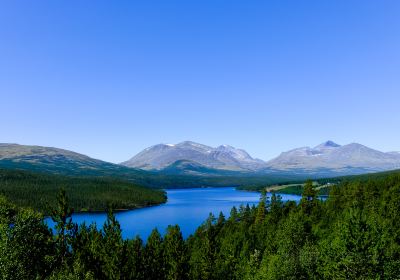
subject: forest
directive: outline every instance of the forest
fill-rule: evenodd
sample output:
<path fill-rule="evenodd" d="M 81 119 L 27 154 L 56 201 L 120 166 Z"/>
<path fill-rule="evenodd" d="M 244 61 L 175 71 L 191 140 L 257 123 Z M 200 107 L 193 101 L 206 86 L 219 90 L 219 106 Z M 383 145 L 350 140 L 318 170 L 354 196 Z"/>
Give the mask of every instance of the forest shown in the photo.
<path fill-rule="evenodd" d="M 162 191 L 140 186 L 122 179 L 97 177 L 74 177 L 61 175 L 37 173 L 14 170 L 0 169 L 0 194 L 7 198 L 18 207 L 29 207 L 45 214 L 50 214 L 52 209 L 56 206 L 56 195 L 62 187 L 69 197 L 70 205 L 76 212 L 81 211 L 103 211 L 108 208 L 118 209 L 131 209 L 160 204 L 166 202 L 166 194 Z"/>
<path fill-rule="evenodd" d="M 100 230 L 94 225 L 76 225 L 71 218 L 72 211 L 65 191 L 60 191 L 57 197 L 57 205 L 53 208 L 52 217 L 57 224 L 53 232 L 46 225 L 41 214 L 27 208 L 18 208 L 4 197 L 0 198 L 0 274 L 2 279 L 196 279 L 397 279 L 400 274 L 400 172 L 394 172 L 361 180 L 356 178 L 339 183 L 331 188 L 329 198 L 321 201 L 310 180 L 305 185 L 300 203 L 290 202 L 283 203 L 278 195 L 274 194 L 268 200 L 265 193 L 261 194 L 258 206 L 243 205 L 232 209 L 229 217 L 211 215 L 187 240 L 183 238 L 178 225 L 170 225 L 164 237 L 155 229 L 146 241 L 139 238 L 122 239 L 120 226 L 110 209 L 107 220 Z"/>
<path fill-rule="evenodd" d="M 50 164 L 45 161 L 38 160 L 33 163 L 31 162 L 0 159 L 0 170 L 15 170 L 26 171 L 37 174 L 49 174 L 73 177 L 80 177 L 91 178 L 95 177 L 104 178 L 104 177 L 127 181 L 139 186 L 162 189 L 175 188 L 214 187 L 222 187 L 255 186 L 259 186 L 278 183 L 288 181 L 299 180 L 303 181 L 306 179 L 305 175 L 295 175 L 288 172 L 279 172 L 267 174 L 258 173 L 234 172 L 215 170 L 218 173 L 205 173 L 201 175 L 173 173 L 170 169 L 166 172 L 162 171 L 147 171 L 104 162 L 95 167 L 91 166 L 87 166 L 84 168 L 76 166 L 76 163 L 69 161 L 67 162 L 59 161 L 55 164 Z"/>

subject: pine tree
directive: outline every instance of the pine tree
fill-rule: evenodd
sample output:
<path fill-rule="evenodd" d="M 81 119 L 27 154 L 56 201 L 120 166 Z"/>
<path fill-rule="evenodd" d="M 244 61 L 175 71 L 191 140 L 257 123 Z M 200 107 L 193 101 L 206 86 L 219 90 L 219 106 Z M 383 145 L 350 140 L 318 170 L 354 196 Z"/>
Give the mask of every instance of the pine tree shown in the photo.
<path fill-rule="evenodd" d="M 316 197 L 317 193 L 314 189 L 313 184 L 311 180 L 309 180 L 305 183 L 303 192 L 301 202 L 300 201 L 303 210 L 306 215 L 310 215 L 317 202 L 317 201 Z"/>
<path fill-rule="evenodd" d="M 107 219 L 103 227 L 103 253 L 102 251 L 103 266 L 102 268 L 104 276 L 108 279 L 120 279 L 121 277 L 120 269 L 123 265 L 124 260 L 122 254 L 124 249 L 124 245 L 122 238 L 122 234 L 119 222 L 117 221 L 115 216 L 110 208 L 107 215 Z"/>
<path fill-rule="evenodd" d="M 58 204 L 56 208 L 52 213 L 52 219 L 56 224 L 55 228 L 57 232 L 55 237 L 58 251 L 58 256 L 60 263 L 64 263 L 65 259 L 69 252 L 69 248 L 78 227 L 72 222 L 72 218 L 73 210 L 69 206 L 68 199 L 66 193 L 64 189 L 60 189 L 57 199 Z"/>
<path fill-rule="evenodd" d="M 166 280 L 177 280 L 186 279 L 188 274 L 187 267 L 187 252 L 185 243 L 183 239 L 182 234 L 178 225 L 173 226 L 169 226 L 167 229 L 167 233 L 165 236 L 165 250 L 166 272 Z"/>
<path fill-rule="evenodd" d="M 255 219 L 256 224 L 260 224 L 264 222 L 265 217 L 266 213 L 266 199 L 267 197 L 266 192 L 264 189 L 261 193 L 260 201 L 258 205 L 257 210 L 256 221 Z"/>
<path fill-rule="evenodd" d="M 154 229 L 148 238 L 147 242 L 144 249 L 144 263 L 145 277 L 148 279 L 158 279 L 160 280 L 165 279 L 164 253 L 163 240 L 158 230 Z"/>
<path fill-rule="evenodd" d="M 238 212 L 236 207 L 234 206 L 231 208 L 229 220 L 231 221 L 235 221 L 238 217 Z"/>
<path fill-rule="evenodd" d="M 29 209 L 23 209 L 16 215 L 12 226 L 4 224 L 0 224 L 0 278 L 13 280 L 28 279 L 43 279 L 50 274 L 52 269 L 55 267 L 54 256 L 57 256 L 54 242 L 50 231 L 47 226 L 43 221 L 43 217 L 39 214 Z"/>

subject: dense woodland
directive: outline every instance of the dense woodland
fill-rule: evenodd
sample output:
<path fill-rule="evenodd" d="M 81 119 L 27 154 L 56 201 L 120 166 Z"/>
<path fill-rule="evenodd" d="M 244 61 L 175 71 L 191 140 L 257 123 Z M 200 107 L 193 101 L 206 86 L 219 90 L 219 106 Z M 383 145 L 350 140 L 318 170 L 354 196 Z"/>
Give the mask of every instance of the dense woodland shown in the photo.
<path fill-rule="evenodd" d="M 131 209 L 158 204 L 162 203 L 166 201 L 166 196 L 163 191 L 142 187 L 124 180 L 112 178 L 90 177 L 74 177 L 58 175 L 52 175 L 22 171 L 0 169 L 0 193 L 17 206 L 24 207 L 29 207 L 47 214 L 51 213 L 51 209 L 56 208 L 56 197 L 59 190 L 63 188 L 69 197 L 70 203 L 70 207 L 78 211 L 91 211 L 104 210 L 111 207 L 115 209 Z"/>
<path fill-rule="evenodd" d="M 358 175 L 351 175 L 332 177 L 321 178 L 317 178 L 313 179 L 314 184 L 323 187 L 318 189 L 318 195 L 328 195 L 333 186 L 340 184 L 346 184 L 353 181 L 366 182 L 377 179 L 383 179 L 395 173 L 400 173 L 400 170 L 395 170 L 393 171 L 389 171 L 374 173 L 369 173 Z M 256 191 L 260 192 L 263 190 L 273 186 L 288 186 L 275 191 L 284 194 L 290 194 L 301 195 L 304 190 L 304 180 L 297 179 L 293 180 L 283 180 L 270 183 L 262 184 L 253 184 L 241 185 L 237 187 L 237 189 L 251 191 Z"/>
<path fill-rule="evenodd" d="M 94 166 L 87 165 L 83 168 L 75 165 L 76 163 L 69 161 L 60 160 L 53 163 L 49 163 L 40 159 L 35 159 L 34 163 L 21 160 L 17 161 L 2 159 L 0 162 L 0 170 L 16 170 L 27 171 L 38 174 L 48 174 L 78 177 L 108 177 L 128 181 L 136 185 L 153 188 L 159 188 L 163 189 L 172 188 L 214 187 L 224 187 L 253 186 L 257 186 L 280 183 L 289 180 L 305 180 L 305 175 L 295 174 L 287 172 L 280 172 L 264 174 L 260 173 L 233 172 L 229 171 L 214 170 L 210 173 L 205 170 L 201 170 L 203 175 L 197 174 L 188 174 L 177 172 L 172 172 L 172 170 L 160 171 L 147 171 L 104 162 Z"/>
<path fill-rule="evenodd" d="M 305 184 L 302 201 L 297 205 L 293 202 L 282 203 L 279 196 L 273 195 L 269 202 L 263 194 L 257 207 L 244 206 L 232 209 L 230 217 L 226 218 L 221 214 L 217 217 L 211 216 L 185 241 L 178 226 L 170 226 L 163 237 L 155 229 L 146 242 L 138 238 L 123 240 L 120 225 L 111 212 L 102 229 L 98 230 L 95 225 L 75 225 L 70 217 L 71 211 L 65 192 L 60 192 L 52 216 L 57 225 L 53 234 L 45 224 L 40 213 L 27 209 L 18 209 L 3 197 L 0 202 L 0 274 L 3 279 L 197 279 L 397 279 L 400 274 L 400 172 L 363 180 L 347 181 L 332 188 L 329 198 L 325 201 L 319 200 L 311 182 Z"/>

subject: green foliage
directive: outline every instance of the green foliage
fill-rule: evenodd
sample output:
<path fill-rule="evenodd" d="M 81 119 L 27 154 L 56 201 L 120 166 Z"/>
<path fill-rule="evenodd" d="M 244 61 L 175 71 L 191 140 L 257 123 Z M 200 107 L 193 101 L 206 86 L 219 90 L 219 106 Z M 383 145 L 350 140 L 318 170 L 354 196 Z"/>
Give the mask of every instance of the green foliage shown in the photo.
<path fill-rule="evenodd" d="M 183 239 L 179 226 L 175 224 L 175 226 L 168 226 L 164 242 L 165 244 L 164 251 L 166 262 L 166 268 L 165 275 L 167 280 L 178 280 L 187 278 L 187 254 L 186 245 Z"/>
<path fill-rule="evenodd" d="M 95 211 L 107 209 L 110 205 L 115 209 L 130 209 L 159 204 L 166 201 L 165 192 L 138 186 L 129 182 L 113 178 L 98 178 L 72 177 L 57 175 L 48 175 L 23 171 L 18 171 L 4 170 L 0 169 L 0 194 L 4 195 L 10 201 L 21 207 L 30 207 L 49 215 L 57 205 L 54 199 L 58 193 L 60 188 L 64 189 L 69 198 L 69 206 L 77 211 L 85 210 Z"/>
<path fill-rule="evenodd" d="M 303 197 L 299 204 L 292 202 L 283 203 L 278 195 L 274 194 L 268 202 L 264 193 L 257 207 L 244 206 L 232 208 L 231 215 L 227 220 L 221 213 L 217 219 L 212 215 L 185 241 L 178 226 L 169 226 L 164 237 L 155 229 L 145 244 L 138 238 L 123 240 L 120 226 L 111 211 L 101 230 L 94 225 L 70 226 L 69 217 L 71 213 L 65 193 L 60 192 L 54 217 L 58 224 L 57 231 L 54 236 L 44 223 L 41 215 L 31 210 L 19 209 L 5 199 L 0 197 L 0 279 L 149 279 L 194 279 L 250 279 L 397 279 L 400 274 L 400 173 L 395 172 L 365 180 L 348 180 L 332 188 L 329 198 L 325 201 L 318 200 L 311 182 L 305 183 Z M 60 255 L 65 259 L 60 262 Z"/>
<path fill-rule="evenodd" d="M 160 280 L 165 279 L 166 264 L 166 260 L 164 254 L 164 248 L 163 239 L 157 229 L 154 229 L 150 235 L 145 246 L 144 251 L 144 265 L 143 270 L 144 268 L 146 278 L 151 279 L 158 279 Z"/>
<path fill-rule="evenodd" d="M 0 223 L 0 271 L 1 279 L 34 279 L 38 277 L 43 277 L 49 275 L 53 266 L 56 254 L 55 245 L 50 231 L 44 223 L 41 215 L 28 209 L 18 212 L 11 223 Z"/>
<path fill-rule="evenodd" d="M 63 264 L 69 250 L 69 247 L 74 237 L 77 226 L 72 223 L 72 217 L 73 209 L 69 208 L 68 199 L 66 196 L 65 190 L 61 189 L 58 195 L 57 200 L 58 204 L 54 211 L 53 209 L 52 218 L 56 224 L 55 229 L 57 230 L 55 237 L 58 251 L 57 256 L 61 264 Z"/>
<path fill-rule="evenodd" d="M 315 191 L 311 180 L 309 180 L 304 184 L 304 189 L 300 203 L 302 209 L 306 215 L 311 215 L 312 212 L 316 206 L 318 201 L 317 198 L 317 192 Z"/>
<path fill-rule="evenodd" d="M 261 193 L 261 196 L 259 204 L 257 210 L 257 214 L 255 222 L 258 224 L 264 223 L 263 222 L 265 218 L 266 212 L 266 193 L 264 189 Z"/>
<path fill-rule="evenodd" d="M 169 169 L 158 171 L 146 171 L 105 162 L 97 161 L 90 163 L 78 161 L 65 160 L 64 158 L 53 158 L 49 160 L 43 160 L 43 158 L 31 157 L 29 159 L 25 158 L 19 159 L 4 159 L 0 160 L 0 169 L 19 170 L 23 170 L 37 173 L 81 177 L 112 177 L 127 181 L 136 185 L 153 188 L 175 188 L 180 185 L 183 188 L 188 188 L 210 186 L 208 187 L 245 186 L 254 186 L 258 187 L 262 185 L 271 184 L 292 180 L 304 180 L 305 176 L 283 172 L 276 172 L 268 174 L 257 174 L 244 172 L 217 170 L 219 169 L 196 169 L 192 171 L 203 173 L 199 175 L 190 174 L 190 175 Z"/>

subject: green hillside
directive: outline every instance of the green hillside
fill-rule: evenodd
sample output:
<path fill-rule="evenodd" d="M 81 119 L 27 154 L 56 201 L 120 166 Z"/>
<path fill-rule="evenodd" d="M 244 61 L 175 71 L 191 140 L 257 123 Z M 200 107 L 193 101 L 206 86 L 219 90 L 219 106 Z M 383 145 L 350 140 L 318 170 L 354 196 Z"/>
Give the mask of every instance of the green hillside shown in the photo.
<path fill-rule="evenodd" d="M 306 178 L 304 175 L 280 173 L 263 174 L 226 171 L 218 171 L 214 170 L 205 175 L 187 174 L 181 174 L 177 171 L 170 169 L 166 172 L 154 171 L 146 171 L 122 166 L 100 161 L 94 165 L 88 166 L 78 165 L 73 161 L 60 160 L 56 162 L 47 162 L 42 159 L 38 159 L 34 161 L 12 160 L 4 159 L 0 161 L 0 168 L 5 169 L 14 170 L 31 171 L 37 173 L 63 175 L 81 177 L 112 177 L 128 181 L 138 185 L 154 188 L 181 188 L 204 187 L 220 187 L 231 186 L 235 187 L 252 185 L 253 186 L 265 185 L 296 180 L 303 180 Z"/>
<path fill-rule="evenodd" d="M 23 171 L 0 169 L 0 193 L 17 205 L 23 207 L 29 207 L 46 213 L 55 206 L 55 198 L 60 188 L 64 188 L 70 200 L 71 207 L 78 211 L 93 211 L 104 210 L 111 205 L 115 209 L 130 209 L 159 204 L 166 201 L 166 197 L 164 191 L 142 187 L 128 181 L 114 178 L 90 177 L 73 177 L 61 175 L 52 175 Z"/>

